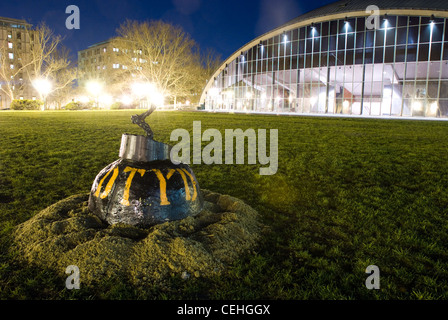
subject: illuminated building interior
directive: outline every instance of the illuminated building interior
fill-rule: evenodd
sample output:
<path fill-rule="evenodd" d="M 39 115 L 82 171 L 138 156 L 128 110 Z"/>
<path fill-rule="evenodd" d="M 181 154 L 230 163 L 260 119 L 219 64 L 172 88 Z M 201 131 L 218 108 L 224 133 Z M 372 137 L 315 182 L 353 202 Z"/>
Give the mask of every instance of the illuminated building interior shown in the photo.
<path fill-rule="evenodd" d="M 366 1 L 353 0 L 337 2 L 310 12 L 248 43 L 226 60 L 209 81 L 200 99 L 206 110 L 223 111 L 310 114 L 337 114 L 366 116 L 431 117 L 448 117 L 448 39 L 445 35 L 448 27 L 448 4 L 444 1 L 422 2 L 422 8 L 410 8 L 404 3 L 390 0 L 377 1 L 378 12 L 366 9 L 369 5 Z"/>

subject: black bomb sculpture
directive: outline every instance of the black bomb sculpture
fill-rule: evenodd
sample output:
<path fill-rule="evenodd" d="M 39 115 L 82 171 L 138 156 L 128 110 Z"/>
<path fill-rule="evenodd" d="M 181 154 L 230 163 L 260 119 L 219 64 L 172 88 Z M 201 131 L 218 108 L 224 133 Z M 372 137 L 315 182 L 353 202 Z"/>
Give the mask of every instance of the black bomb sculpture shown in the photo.
<path fill-rule="evenodd" d="M 198 182 L 191 168 L 185 164 L 173 164 L 170 159 L 170 146 L 166 144 L 153 140 L 153 132 L 145 120 L 156 108 L 152 107 L 142 115 L 133 115 L 131 121 L 145 130 L 147 136 L 126 134 L 122 135 L 121 145 L 118 159 L 101 170 L 94 180 L 89 197 L 89 210 L 103 220 L 110 224 L 121 223 L 144 227 L 168 221 L 178 220 L 195 215 L 201 211 L 203 204 L 203 199 Z"/>

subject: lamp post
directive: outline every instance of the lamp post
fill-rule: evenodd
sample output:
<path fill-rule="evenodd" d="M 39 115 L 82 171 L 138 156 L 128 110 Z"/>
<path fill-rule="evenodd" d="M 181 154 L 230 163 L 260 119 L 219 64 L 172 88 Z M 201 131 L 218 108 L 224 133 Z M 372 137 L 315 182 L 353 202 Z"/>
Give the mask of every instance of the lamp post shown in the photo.
<path fill-rule="evenodd" d="M 42 97 L 44 102 L 43 108 L 46 109 L 46 101 L 47 95 L 51 92 L 52 86 L 51 82 L 47 79 L 43 78 L 40 78 L 33 81 L 32 82 L 33 86 L 38 92 Z"/>
<path fill-rule="evenodd" d="M 133 95 L 135 95 L 138 99 L 140 108 L 144 108 L 146 106 L 142 106 L 142 98 L 144 97 L 147 90 L 146 89 L 145 83 L 141 82 L 136 82 L 132 84 L 131 88 Z"/>
<path fill-rule="evenodd" d="M 133 94 L 137 96 L 139 100 L 146 97 L 146 102 L 150 105 L 155 105 L 158 107 L 163 106 L 165 98 L 164 94 L 157 88 L 155 84 L 148 82 L 137 82 L 133 83 L 131 87 Z"/>
<path fill-rule="evenodd" d="M 94 95 L 96 107 L 99 107 L 99 100 L 98 98 L 102 90 L 102 84 L 96 81 L 91 81 L 87 83 L 87 89 L 90 94 Z"/>

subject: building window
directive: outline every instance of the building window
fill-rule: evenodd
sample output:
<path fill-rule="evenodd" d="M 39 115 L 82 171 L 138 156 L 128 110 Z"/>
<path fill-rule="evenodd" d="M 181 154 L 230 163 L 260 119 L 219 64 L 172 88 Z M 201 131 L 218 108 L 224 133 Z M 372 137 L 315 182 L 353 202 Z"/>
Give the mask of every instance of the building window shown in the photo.
<path fill-rule="evenodd" d="M 13 48 L 13 43 L 9 42 L 8 43 L 8 48 L 11 49 Z"/>
<path fill-rule="evenodd" d="M 7 54 L 9 55 L 9 59 L 13 60 L 14 58 L 14 54 L 12 53 Z"/>
<path fill-rule="evenodd" d="M 117 69 L 121 66 L 118 64 L 113 64 L 113 68 L 116 69 Z"/>
<path fill-rule="evenodd" d="M 113 52 L 119 52 L 119 49 L 117 48 L 113 48 Z"/>
<path fill-rule="evenodd" d="M 448 20 L 443 18 L 433 19 L 432 25 L 429 17 L 415 17 L 390 16 L 381 21 L 381 29 L 367 30 L 364 16 L 354 19 L 329 21 L 291 30 L 262 41 L 227 64 L 220 74 L 216 76 L 213 87 L 206 96 L 206 108 L 285 112 L 314 113 L 335 113 L 382 116 L 411 116 L 448 117 L 448 46 L 446 42 L 445 31 L 448 27 Z"/>

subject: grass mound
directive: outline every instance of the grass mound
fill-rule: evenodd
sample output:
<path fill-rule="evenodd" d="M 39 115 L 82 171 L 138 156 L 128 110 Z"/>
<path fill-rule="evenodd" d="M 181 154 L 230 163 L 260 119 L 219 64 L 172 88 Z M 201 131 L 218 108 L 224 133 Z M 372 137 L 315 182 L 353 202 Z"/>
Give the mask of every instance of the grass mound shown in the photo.
<path fill-rule="evenodd" d="M 251 249 L 259 239 L 262 226 L 258 221 L 258 213 L 239 199 L 229 196 L 202 190 L 205 199 L 204 208 L 197 216 L 161 224 L 145 229 L 123 224 L 108 225 L 88 211 L 88 194 L 75 195 L 58 202 L 43 210 L 29 220 L 17 226 L 14 232 L 15 248 L 27 262 L 41 267 L 64 271 L 67 266 L 74 265 L 79 266 L 81 283 L 89 285 L 116 276 L 123 277 L 138 285 L 161 283 L 168 277 L 177 276 L 186 279 L 190 277 L 209 277 L 220 273 L 241 254 Z"/>

